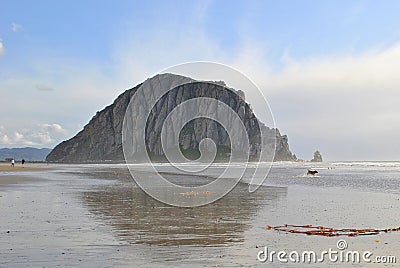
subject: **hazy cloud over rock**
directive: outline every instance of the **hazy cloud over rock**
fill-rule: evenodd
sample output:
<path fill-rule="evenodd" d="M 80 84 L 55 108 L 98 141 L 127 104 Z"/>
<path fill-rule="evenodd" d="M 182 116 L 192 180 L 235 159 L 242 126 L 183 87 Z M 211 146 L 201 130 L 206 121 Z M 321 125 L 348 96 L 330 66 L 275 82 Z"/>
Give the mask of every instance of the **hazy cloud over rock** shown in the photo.
<path fill-rule="evenodd" d="M 37 89 L 41 91 L 51 91 L 55 90 L 55 89 L 46 85 L 42 84 L 37 84 L 35 85 L 36 89 Z"/>

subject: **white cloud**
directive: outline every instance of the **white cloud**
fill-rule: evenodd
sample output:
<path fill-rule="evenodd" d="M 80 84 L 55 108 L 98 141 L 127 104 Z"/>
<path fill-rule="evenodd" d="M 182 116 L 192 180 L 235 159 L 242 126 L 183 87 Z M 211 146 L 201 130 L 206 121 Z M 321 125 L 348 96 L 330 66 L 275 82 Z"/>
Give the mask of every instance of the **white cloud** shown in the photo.
<path fill-rule="evenodd" d="M 3 136 L 2 134 L 1 142 L 8 145 L 12 143 L 11 142 L 9 138 L 5 133 Z"/>
<path fill-rule="evenodd" d="M 232 64 L 240 70 L 245 70 L 262 90 L 270 102 L 277 124 L 281 131 L 288 134 L 293 151 L 302 157 L 308 159 L 312 158 L 312 151 L 319 148 L 329 159 L 343 160 L 364 159 L 372 160 L 399 159 L 398 154 L 400 147 L 396 137 L 400 136 L 400 126 L 398 122 L 400 111 L 400 97 L 398 93 L 400 82 L 398 71 L 400 64 L 400 43 L 391 47 L 383 49 L 374 49 L 358 55 L 341 55 L 300 59 L 293 59 L 288 55 L 284 55 L 283 69 L 279 72 L 273 71 L 268 62 L 258 60 L 263 57 L 262 53 L 248 54 L 244 57 L 239 58 Z M 251 100 L 252 105 L 257 113 L 257 100 Z"/>
<path fill-rule="evenodd" d="M 5 51 L 5 50 L 2 39 L 0 39 L 0 56 L 4 55 Z"/>
<path fill-rule="evenodd" d="M 177 31 L 170 31 L 171 28 L 179 26 L 175 25 L 164 25 L 162 29 L 157 28 L 149 30 L 146 36 L 139 36 L 134 33 L 130 34 L 125 34 L 119 41 L 114 50 L 113 55 L 115 63 L 114 67 L 119 79 L 125 82 L 128 86 L 132 86 L 143 81 L 161 71 L 172 66 L 186 62 L 197 61 L 217 61 L 222 62 L 230 57 L 229 53 L 219 46 L 215 40 L 209 38 L 205 32 L 201 29 L 201 17 L 194 17 L 194 27 L 186 26 Z"/>
<path fill-rule="evenodd" d="M 66 130 L 62 128 L 62 126 L 58 124 L 52 124 L 52 126 L 53 130 L 57 133 L 64 134 L 66 134 Z"/>
<path fill-rule="evenodd" d="M 12 22 L 12 26 L 11 28 L 13 32 L 18 32 L 23 30 L 23 26 L 19 24 L 13 23 Z"/>
<path fill-rule="evenodd" d="M 25 139 L 24 135 L 18 132 L 14 132 L 12 136 L 10 136 L 6 134 L 2 134 L 0 141 L 1 143 L 5 145 L 24 146 L 35 146 L 41 144 L 27 139 Z"/>
<path fill-rule="evenodd" d="M 314 58 L 297 61 L 293 59 L 289 60 L 282 72 L 277 74 L 269 74 L 265 82 L 277 89 L 281 89 L 290 88 L 294 86 L 301 87 L 313 90 L 324 90 L 331 89 L 335 90 L 347 88 L 354 90 L 358 90 L 367 88 L 384 89 L 382 90 L 392 89 L 398 85 L 400 78 L 397 70 L 400 63 L 400 44 L 390 48 L 381 50 L 372 50 L 360 55 L 352 56 L 354 55 L 335 56 L 320 58 Z"/>
<path fill-rule="evenodd" d="M 43 145 L 47 145 L 53 143 L 54 141 L 54 140 L 50 135 L 48 132 L 42 132 L 40 133 L 35 133 L 31 135 L 31 137 L 37 139 L 39 144 Z"/>
<path fill-rule="evenodd" d="M 24 139 L 24 135 L 20 133 L 16 132 L 14 134 L 14 140 L 15 142 L 19 142 Z"/>
<path fill-rule="evenodd" d="M 48 131 L 52 131 L 59 134 L 63 134 L 63 135 L 67 134 L 67 131 L 60 125 L 55 123 L 53 124 L 41 124 L 41 126 L 44 130 Z"/>
<path fill-rule="evenodd" d="M 59 139 L 66 136 L 67 132 L 61 125 L 55 123 L 53 124 L 40 124 L 35 127 L 21 129 L 21 131 L 7 131 L 0 126 L 0 143 L 4 146 L 12 145 L 16 147 L 27 146 L 53 146 L 56 141 L 56 138 Z"/>

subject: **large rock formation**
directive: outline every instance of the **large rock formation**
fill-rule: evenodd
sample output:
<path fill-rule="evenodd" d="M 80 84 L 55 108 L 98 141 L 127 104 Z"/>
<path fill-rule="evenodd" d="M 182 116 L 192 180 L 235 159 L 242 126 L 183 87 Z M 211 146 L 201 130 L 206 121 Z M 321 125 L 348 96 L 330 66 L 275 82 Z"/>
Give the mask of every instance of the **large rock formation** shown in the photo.
<path fill-rule="evenodd" d="M 165 160 L 160 137 L 162 124 L 172 109 L 184 101 L 194 98 L 203 97 L 213 98 L 223 102 L 231 108 L 238 114 L 246 129 L 250 144 L 250 160 L 259 159 L 261 138 L 267 144 L 272 142 L 271 137 L 275 137 L 276 141 L 275 161 L 293 161 L 297 159 L 290 151 L 287 136 L 280 134 L 279 130 L 268 128 L 256 118 L 250 107 L 245 101 L 243 92 L 226 88 L 223 82 L 214 83 L 208 82 L 191 80 L 191 83 L 175 87 L 159 100 L 151 112 L 146 125 L 146 149 L 152 159 L 161 161 Z M 132 97 L 142 84 L 123 92 L 112 104 L 96 114 L 84 128 L 74 137 L 57 145 L 45 159 L 51 162 L 98 162 L 107 161 L 120 162 L 124 161 L 122 146 L 122 130 L 125 113 Z M 187 123 L 179 134 L 179 145 L 184 155 L 189 158 L 196 159 L 199 155 L 199 142 L 206 137 L 211 139 L 217 144 L 217 157 L 221 160 L 229 159 L 230 151 L 230 141 L 226 131 L 217 123 L 209 119 L 199 118 Z M 191 79 L 166 73 L 146 80 L 158 86 L 161 79 Z M 201 107 L 201 109 L 212 109 L 209 107 Z M 138 154 L 143 152 L 137 149 Z M 260 129 L 262 129 L 262 138 Z"/>
<path fill-rule="evenodd" d="M 321 153 L 317 150 L 317 151 L 314 152 L 314 156 L 312 160 L 309 161 L 313 162 L 321 162 L 323 161 Z"/>

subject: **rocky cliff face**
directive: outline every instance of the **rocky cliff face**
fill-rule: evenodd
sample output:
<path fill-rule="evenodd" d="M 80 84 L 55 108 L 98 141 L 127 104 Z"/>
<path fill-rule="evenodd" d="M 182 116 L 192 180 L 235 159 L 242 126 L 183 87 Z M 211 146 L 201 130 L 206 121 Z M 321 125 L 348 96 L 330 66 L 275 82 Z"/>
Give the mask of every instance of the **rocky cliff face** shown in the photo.
<path fill-rule="evenodd" d="M 261 139 L 264 139 L 264 143 L 268 143 L 274 135 L 276 139 L 275 161 L 293 161 L 297 159 L 290 151 L 287 136 L 282 134 L 276 129 L 270 129 L 260 122 L 255 116 L 250 107 L 244 100 L 244 93 L 240 91 L 233 91 L 226 88 L 223 82 L 213 83 L 193 81 L 192 83 L 179 86 L 170 91 L 160 99 L 151 112 L 146 125 L 146 150 L 153 159 L 161 161 L 165 160 L 160 137 L 162 124 L 172 109 L 184 101 L 200 97 L 214 98 L 225 103 L 238 114 L 244 125 L 248 134 L 250 145 L 250 158 L 255 159 L 259 156 Z M 121 94 L 112 104 L 96 114 L 84 128 L 74 137 L 57 145 L 45 159 L 50 162 L 94 162 L 111 161 L 120 162 L 124 161 L 122 145 L 122 130 L 125 112 L 132 97 L 141 85 L 128 90 Z M 187 123 L 179 134 L 179 147 L 185 156 L 195 160 L 199 155 L 199 142 L 206 137 L 211 139 L 217 144 L 217 157 L 221 160 L 227 159 L 230 154 L 230 141 L 226 131 L 217 123 L 207 118 L 199 118 Z M 171 74 L 163 74 L 150 79 L 156 85 L 160 78 L 165 80 L 169 76 L 177 77 Z M 210 107 L 202 107 L 202 109 L 213 109 Z M 263 137 L 261 137 L 260 128 L 262 129 Z M 142 153 L 139 148 L 136 153 Z"/>

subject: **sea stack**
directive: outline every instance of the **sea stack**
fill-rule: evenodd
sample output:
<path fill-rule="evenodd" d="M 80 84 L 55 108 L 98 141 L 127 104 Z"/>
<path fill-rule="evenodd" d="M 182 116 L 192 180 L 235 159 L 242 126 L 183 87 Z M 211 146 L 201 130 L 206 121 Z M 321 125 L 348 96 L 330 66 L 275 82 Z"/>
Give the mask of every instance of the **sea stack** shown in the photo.
<path fill-rule="evenodd" d="M 203 97 L 214 98 L 228 105 L 239 115 L 248 133 L 250 145 L 250 160 L 256 158 L 260 151 L 260 139 L 263 139 L 264 144 L 275 140 L 276 147 L 274 161 L 295 161 L 296 157 L 290 151 L 287 135 L 281 135 L 278 129 L 268 127 L 256 118 L 250 106 L 245 100 L 244 92 L 226 87 L 222 81 L 212 82 L 197 81 L 193 79 L 173 74 L 161 74 L 147 80 L 157 85 L 163 79 L 178 80 L 183 78 L 192 82 L 175 88 L 162 97 L 147 121 L 146 130 L 146 148 L 149 155 L 156 161 L 164 161 L 165 159 L 160 142 L 160 135 L 162 124 L 160 124 L 174 107 L 189 99 Z M 109 161 L 114 162 L 123 162 L 124 158 L 122 146 L 122 131 L 125 112 L 132 97 L 142 84 L 124 92 L 110 105 L 95 114 L 88 124 L 74 137 L 57 145 L 45 159 L 50 162 L 80 163 Z M 212 139 L 217 145 L 217 156 L 220 161 L 228 160 L 230 154 L 229 139 L 226 132 L 215 122 L 206 118 L 201 118 L 190 122 L 184 127 L 179 137 L 179 144 L 185 156 L 196 158 L 198 154 L 199 142 L 206 137 Z M 265 137 L 261 137 L 260 128 L 265 135 Z M 203 109 L 211 110 L 209 106 Z"/>
<path fill-rule="evenodd" d="M 321 162 L 323 161 L 321 153 L 317 150 L 317 151 L 314 152 L 314 156 L 312 160 L 310 161 L 313 162 Z"/>

